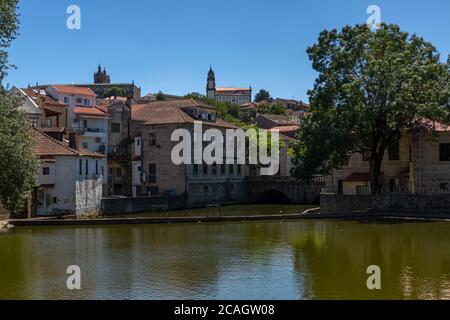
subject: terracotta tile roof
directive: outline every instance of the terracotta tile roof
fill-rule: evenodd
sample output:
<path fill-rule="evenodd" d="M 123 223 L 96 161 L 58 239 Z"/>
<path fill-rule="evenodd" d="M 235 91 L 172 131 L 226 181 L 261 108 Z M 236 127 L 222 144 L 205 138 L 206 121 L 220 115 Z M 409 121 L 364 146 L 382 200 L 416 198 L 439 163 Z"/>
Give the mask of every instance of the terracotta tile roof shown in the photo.
<path fill-rule="evenodd" d="M 296 124 L 290 120 L 285 116 L 283 115 L 265 114 L 261 114 L 260 117 L 263 117 L 267 119 L 280 126 L 283 125 L 287 125 L 287 126 Z"/>
<path fill-rule="evenodd" d="M 68 146 L 68 142 L 64 141 L 60 141 L 53 138 L 38 129 L 34 128 L 32 130 L 32 134 L 34 142 L 34 152 L 37 156 L 41 157 L 50 156 L 86 156 L 104 158 L 105 156 L 99 153 L 93 152 L 89 150 L 80 147 L 78 151 Z"/>
<path fill-rule="evenodd" d="M 103 117 L 108 117 L 108 114 L 104 111 L 99 108 L 95 107 L 75 107 L 74 109 L 74 113 L 78 115 L 86 116 Z"/>
<path fill-rule="evenodd" d="M 57 92 L 61 93 L 62 94 L 72 94 L 88 96 L 95 97 L 96 95 L 90 88 L 84 87 L 80 87 L 64 85 L 51 85 L 51 87 L 55 88 Z"/>
<path fill-rule="evenodd" d="M 47 105 L 54 106 L 66 107 L 67 105 L 57 100 L 46 94 L 44 90 L 32 89 L 21 89 L 34 101 L 38 104 L 42 101 Z"/>
<path fill-rule="evenodd" d="M 344 182 L 366 182 L 371 180 L 370 178 L 370 174 L 365 172 L 353 172 L 350 176 L 345 179 Z"/>
<path fill-rule="evenodd" d="M 288 126 L 280 126 L 274 127 L 268 130 L 269 131 L 273 131 L 278 130 L 280 132 L 290 132 L 295 131 L 299 129 L 299 125 L 292 125 Z"/>
<path fill-rule="evenodd" d="M 164 101 L 143 104 L 132 105 L 132 119 L 143 122 L 150 125 L 187 123 L 194 123 L 194 121 L 200 121 L 195 119 L 182 110 L 183 107 L 198 107 L 214 109 L 216 108 L 202 104 L 190 99 L 184 99 L 180 100 Z M 237 128 L 237 127 L 217 117 L 216 122 L 202 121 L 203 125 L 208 126 L 230 128 Z"/>
<path fill-rule="evenodd" d="M 32 129 L 32 133 L 34 142 L 34 151 L 36 155 L 41 157 L 44 156 L 77 156 L 78 152 L 74 149 L 70 148 L 63 143 L 49 136 L 37 129 Z"/>
<path fill-rule="evenodd" d="M 227 87 L 218 87 L 217 89 L 216 87 L 216 92 L 222 92 L 239 91 L 251 91 L 251 89 L 249 88 L 243 88 Z"/>

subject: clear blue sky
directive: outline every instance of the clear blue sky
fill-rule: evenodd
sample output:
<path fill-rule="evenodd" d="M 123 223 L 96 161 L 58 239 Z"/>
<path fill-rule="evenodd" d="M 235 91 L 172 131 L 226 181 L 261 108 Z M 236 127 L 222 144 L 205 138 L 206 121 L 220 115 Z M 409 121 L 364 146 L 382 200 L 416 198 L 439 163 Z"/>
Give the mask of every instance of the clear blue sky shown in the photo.
<path fill-rule="evenodd" d="M 340 1 L 330 0 L 279 0 L 275 1 L 253 0 L 148 0 L 111 1 L 107 0 L 20 0 L 21 23 L 20 34 L 10 51 L 10 60 L 19 68 L 11 71 L 5 82 L 11 85 L 24 86 L 38 82 L 42 84 L 57 83 L 92 83 L 92 75 L 100 61 L 107 69 L 113 82 L 134 82 L 142 88 L 143 94 L 160 91 L 176 94 L 183 94 L 193 91 L 204 93 L 207 71 L 211 63 L 216 73 L 217 86 L 245 86 L 252 85 L 255 91 L 265 87 L 275 97 L 307 99 L 306 91 L 312 87 L 315 76 L 305 51 L 307 47 L 315 42 L 320 31 L 324 29 L 339 28 L 347 24 L 365 23 L 368 17 L 366 10 L 369 4 L 380 5 L 382 22 L 398 23 L 403 30 L 420 35 L 435 45 L 445 59 L 450 52 L 450 0 L 411 1 L 401 0 L 344 0 Z M 81 7 L 81 30 L 70 30 L 66 28 L 66 9 L 71 3 Z"/>

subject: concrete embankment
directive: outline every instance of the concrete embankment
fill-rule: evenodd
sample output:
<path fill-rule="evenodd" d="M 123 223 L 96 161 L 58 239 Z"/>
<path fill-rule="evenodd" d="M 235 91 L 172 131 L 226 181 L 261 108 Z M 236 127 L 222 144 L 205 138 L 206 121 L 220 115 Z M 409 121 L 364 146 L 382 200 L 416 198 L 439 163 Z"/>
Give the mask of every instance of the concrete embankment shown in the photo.
<path fill-rule="evenodd" d="M 417 221 L 450 221 L 450 215 L 410 214 L 380 213 L 376 214 L 367 212 L 354 212 L 350 214 L 322 214 L 316 211 L 310 211 L 305 213 L 297 214 L 265 215 L 241 216 L 197 216 L 175 217 L 152 217 L 122 218 L 73 219 L 54 219 L 50 218 L 23 220 L 9 220 L 10 224 L 18 227 L 61 226 L 85 226 L 108 225 L 157 224 L 184 223 L 204 223 L 221 222 L 244 221 L 272 221 L 276 220 L 280 221 L 303 220 L 321 219 L 338 220 L 390 220 Z"/>

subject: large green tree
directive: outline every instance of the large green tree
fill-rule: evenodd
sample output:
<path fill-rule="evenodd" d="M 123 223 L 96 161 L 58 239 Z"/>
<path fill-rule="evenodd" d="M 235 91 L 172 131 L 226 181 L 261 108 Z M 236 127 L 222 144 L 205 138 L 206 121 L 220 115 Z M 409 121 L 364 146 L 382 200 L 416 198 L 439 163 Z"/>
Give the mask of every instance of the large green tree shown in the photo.
<path fill-rule="evenodd" d="M 11 43 L 16 37 L 18 33 L 18 23 L 19 25 L 17 9 L 18 0 L 1 0 L 0 3 L 0 85 L 5 77 L 7 76 L 7 70 L 13 66 L 9 64 L 8 54 L 7 49 L 10 47 Z"/>
<path fill-rule="evenodd" d="M 366 25 L 346 26 L 339 32 L 335 30 L 321 32 L 317 43 L 308 48 L 307 52 L 312 63 L 313 68 L 318 74 L 314 87 L 309 93 L 311 104 L 311 111 L 309 115 L 302 118 L 301 128 L 298 134 L 300 141 L 294 148 L 294 165 L 293 174 L 297 177 L 308 181 L 314 174 L 328 174 L 334 169 L 345 165 L 352 153 L 365 153 L 369 160 L 372 193 L 381 193 L 381 183 L 380 179 L 383 157 L 388 147 L 397 141 L 403 133 L 420 127 L 424 119 L 447 122 L 449 111 L 447 103 L 450 90 L 449 62 L 441 63 L 439 54 L 434 46 L 420 37 L 402 32 L 398 26 L 383 24 L 377 31 L 370 31 Z"/>
<path fill-rule="evenodd" d="M 23 98 L 17 94 L 7 93 L 2 92 L 0 96 L 0 162 L 2 165 L 2 170 L 0 170 L 0 201 L 3 206 L 15 214 L 22 209 L 25 200 L 29 195 L 36 182 L 36 175 L 38 167 L 38 160 L 33 153 L 33 140 L 30 131 L 29 120 L 24 112 L 18 109 L 23 102 Z"/>
<path fill-rule="evenodd" d="M 266 90 L 265 89 L 261 89 L 255 96 L 255 97 L 254 101 L 257 102 L 266 101 L 270 101 L 271 99 L 270 93 Z"/>

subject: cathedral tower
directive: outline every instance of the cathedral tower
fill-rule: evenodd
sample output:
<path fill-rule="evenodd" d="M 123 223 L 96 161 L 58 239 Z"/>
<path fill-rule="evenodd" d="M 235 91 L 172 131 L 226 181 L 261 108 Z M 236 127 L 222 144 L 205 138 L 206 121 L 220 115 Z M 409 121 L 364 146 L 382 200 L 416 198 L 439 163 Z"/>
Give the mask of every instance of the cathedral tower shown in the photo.
<path fill-rule="evenodd" d="M 96 73 L 94 73 L 94 83 L 97 84 L 109 84 L 110 82 L 110 77 L 107 73 L 105 68 L 104 67 L 102 71 L 100 64 Z"/>

